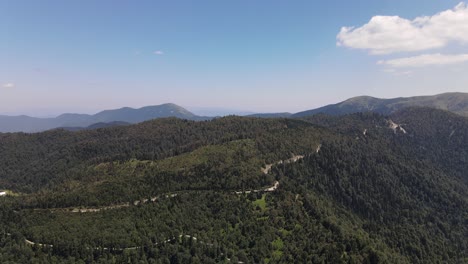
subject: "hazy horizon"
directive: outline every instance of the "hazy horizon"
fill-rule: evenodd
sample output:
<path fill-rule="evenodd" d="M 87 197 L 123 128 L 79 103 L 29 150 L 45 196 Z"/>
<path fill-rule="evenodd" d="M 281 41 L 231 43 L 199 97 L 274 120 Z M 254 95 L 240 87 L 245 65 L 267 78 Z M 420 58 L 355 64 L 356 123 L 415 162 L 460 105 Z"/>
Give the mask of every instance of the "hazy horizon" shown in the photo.
<path fill-rule="evenodd" d="M 468 40 L 468 8 L 464 2 L 456 1 L 431 2 L 423 1 L 378 1 L 362 0 L 350 2 L 330 1 L 319 3 L 304 0 L 291 3 L 272 1 L 238 1 L 234 2 L 200 1 L 189 3 L 182 1 L 159 2 L 149 1 L 130 2 L 96 1 L 65 2 L 54 0 L 39 1 L 16 0 L 0 2 L 3 13 L 0 20 L 0 61 L 5 62 L 0 65 L 0 113 L 17 115 L 54 116 L 63 113 L 94 113 L 108 109 L 175 103 L 194 112 L 247 112 L 251 113 L 296 112 L 339 102 L 355 96 L 365 95 L 382 98 L 404 97 L 468 91 Z"/>
<path fill-rule="evenodd" d="M 200 107 L 194 106 L 185 106 L 177 104 L 178 103 L 169 102 L 158 104 L 135 106 L 121 106 L 112 108 L 100 109 L 92 109 L 72 111 L 56 109 L 47 109 L 49 108 L 30 110 L 24 110 L 21 112 L 0 112 L 0 115 L 11 116 L 19 116 L 23 115 L 40 118 L 54 118 L 63 114 L 84 114 L 93 115 L 105 110 L 113 110 L 128 107 L 136 109 L 149 106 L 154 106 L 171 103 L 175 104 L 182 107 L 198 116 L 207 116 L 211 117 L 233 115 L 237 115 L 242 116 L 254 114 L 283 113 L 287 112 L 292 114 L 308 110 L 319 108 L 328 105 L 342 102 L 344 100 L 302 109 L 295 111 L 263 111 L 257 112 L 246 109 L 241 109 L 217 107 L 204 106 Z M 439 94 L 420 94 L 419 96 L 433 96 Z M 397 97 L 382 98 L 382 97 L 378 99 L 393 99 Z M 446 93 L 461 93 L 463 92 L 454 91 Z M 353 97 L 366 96 L 368 95 L 359 95 Z M 352 97 L 345 99 L 351 99 Z"/>

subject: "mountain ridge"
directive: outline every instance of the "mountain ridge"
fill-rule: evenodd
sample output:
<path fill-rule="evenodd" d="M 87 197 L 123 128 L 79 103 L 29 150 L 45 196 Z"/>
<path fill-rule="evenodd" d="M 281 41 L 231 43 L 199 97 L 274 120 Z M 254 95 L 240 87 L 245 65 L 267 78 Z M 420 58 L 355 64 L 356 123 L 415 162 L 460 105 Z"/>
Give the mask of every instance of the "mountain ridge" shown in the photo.
<path fill-rule="evenodd" d="M 86 129 L 94 124 L 102 123 L 123 122 L 131 124 L 146 121 L 157 118 L 173 117 L 190 120 L 199 121 L 212 119 L 216 117 L 199 116 L 193 113 L 184 108 L 173 103 L 166 103 L 160 105 L 146 106 L 139 108 L 124 107 L 110 110 L 104 110 L 92 115 L 87 114 L 69 113 L 65 113 L 53 118 L 37 118 L 24 115 L 12 116 L 0 115 L 0 132 L 39 132 L 51 129 L 58 128 Z M 342 115 L 363 112 L 374 112 L 385 115 L 391 114 L 399 110 L 411 107 L 427 107 L 449 111 L 464 116 L 468 116 L 468 93 L 454 92 L 428 96 L 400 97 L 387 99 L 368 96 L 361 96 L 353 97 L 341 102 L 321 107 L 292 114 L 287 112 L 275 113 L 258 113 L 247 115 L 248 117 L 267 118 L 302 118 L 321 113 L 329 115 Z"/>
<path fill-rule="evenodd" d="M 93 115 L 72 113 L 65 113 L 53 118 L 40 118 L 23 115 L 19 116 L 10 116 L 0 115 L 0 132 L 39 132 L 56 128 L 64 127 L 79 128 L 77 127 L 85 128 L 98 123 L 110 123 L 114 122 L 137 123 L 157 118 L 172 117 L 197 121 L 211 119 L 208 117 L 198 116 L 194 114 L 182 107 L 172 103 L 160 104 L 162 105 L 147 106 L 139 108 L 123 107 L 118 109 L 104 110 Z"/>
<path fill-rule="evenodd" d="M 351 98 L 336 104 L 332 104 L 317 108 L 296 113 L 291 117 L 303 117 L 320 113 L 332 115 L 340 115 L 361 112 L 367 112 L 371 111 L 386 115 L 393 113 L 401 109 L 414 106 L 425 107 L 429 107 L 443 110 L 447 110 L 464 116 L 468 116 L 468 93 L 454 92 L 452 93 L 447 93 L 425 96 L 401 97 L 384 99 L 368 96 L 359 96 Z"/>

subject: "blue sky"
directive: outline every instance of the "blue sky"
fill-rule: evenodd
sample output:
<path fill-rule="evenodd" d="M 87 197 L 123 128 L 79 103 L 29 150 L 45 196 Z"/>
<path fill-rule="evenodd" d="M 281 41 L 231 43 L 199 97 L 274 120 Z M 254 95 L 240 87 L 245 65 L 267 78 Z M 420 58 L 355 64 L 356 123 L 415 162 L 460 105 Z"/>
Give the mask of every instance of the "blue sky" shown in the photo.
<path fill-rule="evenodd" d="M 468 30 L 464 19 L 468 9 L 458 1 L 410 1 L 396 0 L 374 1 L 367 0 L 351 1 L 262 1 L 241 0 L 235 1 L 155 1 L 94 0 L 70 1 L 0 0 L 0 113 L 40 115 L 49 115 L 64 112 L 95 112 L 99 110 L 126 106 L 137 107 L 172 102 L 195 110 L 226 109 L 259 112 L 299 111 L 361 95 L 381 97 L 409 96 L 453 91 L 468 92 L 468 54 Z M 430 18 L 413 20 L 424 15 Z M 442 33 L 437 25 L 444 25 Z"/>

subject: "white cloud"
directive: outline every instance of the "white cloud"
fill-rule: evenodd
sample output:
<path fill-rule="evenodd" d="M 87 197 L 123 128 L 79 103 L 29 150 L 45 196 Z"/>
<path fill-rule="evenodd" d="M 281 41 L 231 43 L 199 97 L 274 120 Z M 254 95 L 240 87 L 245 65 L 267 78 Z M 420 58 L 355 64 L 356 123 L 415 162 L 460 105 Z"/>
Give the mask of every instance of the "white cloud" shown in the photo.
<path fill-rule="evenodd" d="M 458 64 L 468 62 L 468 54 L 445 55 L 437 53 L 438 54 L 427 54 L 411 57 L 379 61 L 378 64 L 392 67 L 397 68 L 412 68 L 429 66 Z"/>
<path fill-rule="evenodd" d="M 15 86 L 15 84 L 10 82 L 11 83 L 5 83 L 1 86 L 4 88 L 14 88 Z"/>
<path fill-rule="evenodd" d="M 155 51 L 154 50 L 153 54 L 158 55 L 162 55 L 165 53 L 163 51 L 159 50 Z"/>
<path fill-rule="evenodd" d="M 366 24 L 358 28 L 350 27 L 343 27 L 337 37 L 337 45 L 357 49 L 369 50 L 371 54 L 387 54 L 399 52 L 407 52 L 420 51 L 444 47 L 451 43 L 456 43 L 464 45 L 468 44 L 468 8 L 466 4 L 462 2 L 453 9 L 447 10 L 431 16 L 418 17 L 413 20 L 409 20 L 398 16 L 375 16 Z"/>

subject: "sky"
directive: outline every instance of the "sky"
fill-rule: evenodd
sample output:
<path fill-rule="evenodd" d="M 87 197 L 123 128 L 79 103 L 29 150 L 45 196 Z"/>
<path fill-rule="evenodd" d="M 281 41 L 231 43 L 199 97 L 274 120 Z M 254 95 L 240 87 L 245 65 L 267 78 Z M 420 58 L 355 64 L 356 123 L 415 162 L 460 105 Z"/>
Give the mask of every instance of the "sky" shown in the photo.
<path fill-rule="evenodd" d="M 0 0 L 0 113 L 16 115 L 51 116 L 66 112 L 90 113 L 127 106 L 138 107 L 172 102 L 199 113 L 234 112 L 296 112 L 338 102 L 354 96 L 366 95 L 387 98 L 437 94 L 447 92 L 468 92 L 468 6 L 461 1 L 393 0 L 320 1 L 308 0 L 238 0 L 234 1 L 204 0 L 191 1 L 173 0 L 82 0 L 78 1 L 48 0 Z"/>

